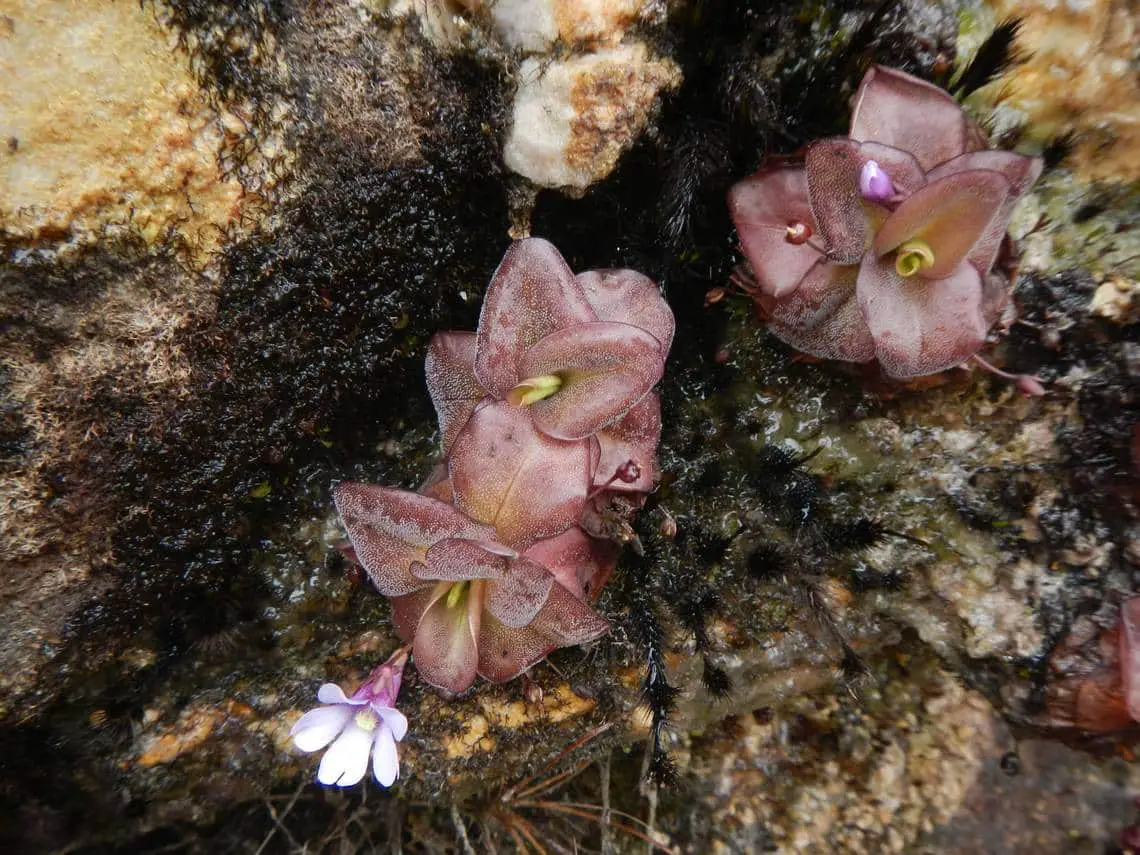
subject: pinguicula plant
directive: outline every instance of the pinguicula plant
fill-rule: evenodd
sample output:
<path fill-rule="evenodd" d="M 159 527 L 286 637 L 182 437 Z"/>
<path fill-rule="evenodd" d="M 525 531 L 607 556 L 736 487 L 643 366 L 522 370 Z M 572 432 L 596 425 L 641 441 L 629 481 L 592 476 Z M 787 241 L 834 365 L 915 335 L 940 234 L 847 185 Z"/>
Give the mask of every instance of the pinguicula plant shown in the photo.
<path fill-rule="evenodd" d="M 487 289 L 477 332 L 439 332 L 429 346 L 426 367 L 428 389 L 438 415 L 444 461 L 418 492 L 347 482 L 334 487 L 334 499 L 352 545 L 352 552 L 380 592 L 391 599 L 395 629 L 411 645 L 413 662 L 424 680 L 448 696 L 467 690 L 478 676 L 501 683 L 520 675 L 558 647 L 587 643 L 608 631 L 608 624 L 589 605 L 613 570 L 619 546 L 582 524 L 583 517 L 614 497 L 636 501 L 657 484 L 660 410 L 654 386 L 661 376 L 674 329 L 673 316 L 655 284 L 634 271 L 606 270 L 575 275 L 552 244 L 534 237 L 511 245 Z"/>
<path fill-rule="evenodd" d="M 478 675 L 497 683 L 518 677 L 558 647 L 588 643 L 608 631 L 608 623 L 589 606 L 614 569 L 621 545 L 597 519 L 634 511 L 657 484 L 660 405 L 653 388 L 662 375 L 675 326 L 672 314 L 653 281 L 630 270 L 591 271 L 576 276 L 550 242 L 531 238 L 511 245 L 490 283 L 476 332 L 440 332 L 430 343 L 426 362 L 427 386 L 438 415 L 443 459 L 418 491 L 344 481 L 333 488 L 334 502 L 352 544 L 345 551 L 361 564 L 379 591 L 391 600 L 395 630 L 407 644 L 350 696 L 328 683 L 317 694 L 323 706 L 304 715 L 292 730 L 295 743 L 304 752 L 328 748 L 317 775 L 321 783 L 349 786 L 363 779 L 370 752 L 376 781 L 389 787 L 399 772 L 395 744 L 406 734 L 407 720 L 393 707 L 409 651 L 421 678 L 448 697 L 467 690 Z"/>
<path fill-rule="evenodd" d="M 798 350 L 821 358 L 860 363 L 877 362 L 888 377 L 906 379 L 939 372 L 974 358 L 1009 301 L 1008 277 L 994 269 L 1014 206 L 1042 171 L 1041 159 L 989 148 L 984 132 L 947 92 L 903 72 L 876 66 L 866 74 L 857 93 L 848 137 L 819 140 L 807 146 L 801 163 L 772 162 L 731 188 L 728 202 L 751 273 L 743 281 L 773 333 Z M 1031 378 L 1015 378 L 1024 392 L 1040 393 L 1040 386 Z"/>

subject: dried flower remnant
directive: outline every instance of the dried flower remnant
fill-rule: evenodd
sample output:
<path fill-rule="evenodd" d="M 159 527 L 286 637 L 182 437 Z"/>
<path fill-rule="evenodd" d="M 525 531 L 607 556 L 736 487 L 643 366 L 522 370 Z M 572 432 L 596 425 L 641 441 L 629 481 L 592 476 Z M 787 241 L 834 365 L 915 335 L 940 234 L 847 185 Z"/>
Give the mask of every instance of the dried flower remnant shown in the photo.
<path fill-rule="evenodd" d="M 875 66 L 865 77 L 856 96 L 849 137 L 819 140 L 806 147 L 802 166 L 768 165 L 729 191 L 729 206 L 753 277 L 740 276 L 777 337 L 812 356 L 859 363 L 877 362 L 887 376 L 903 379 L 932 374 L 965 362 L 975 355 L 1008 302 L 1007 277 L 993 269 L 1015 204 L 1041 173 L 1041 159 L 988 148 L 983 132 L 948 93 L 902 72 Z M 1018 388 L 1036 394 L 1040 385 L 1027 381 Z"/>
<path fill-rule="evenodd" d="M 673 316 L 654 283 L 634 271 L 612 270 L 573 274 L 554 246 L 539 238 L 512 244 L 491 281 L 476 332 L 441 332 L 432 339 L 426 362 L 428 388 L 439 419 L 445 461 L 418 493 L 348 482 L 337 485 L 333 496 L 358 560 L 382 594 L 392 598 L 396 631 L 411 644 L 415 666 L 427 682 L 449 696 L 465 691 L 478 675 L 498 683 L 518 677 L 557 647 L 585 643 L 608 631 L 608 624 L 587 605 L 612 573 L 624 530 L 589 525 L 615 504 L 632 514 L 660 477 L 656 449 L 660 434 L 660 404 L 653 387 L 662 374 L 674 327 Z"/>
<path fill-rule="evenodd" d="M 399 775 L 399 763 L 396 743 L 403 739 L 408 729 L 407 719 L 395 706 L 409 649 L 403 646 L 386 662 L 377 668 L 352 696 L 347 696 L 339 686 L 329 683 L 321 686 L 317 694 L 322 706 L 305 713 L 293 727 L 290 734 L 299 750 L 310 753 L 327 748 L 318 770 L 318 781 L 324 785 L 346 787 L 359 783 L 365 776 L 370 756 L 374 778 L 382 787 L 391 787 Z"/>

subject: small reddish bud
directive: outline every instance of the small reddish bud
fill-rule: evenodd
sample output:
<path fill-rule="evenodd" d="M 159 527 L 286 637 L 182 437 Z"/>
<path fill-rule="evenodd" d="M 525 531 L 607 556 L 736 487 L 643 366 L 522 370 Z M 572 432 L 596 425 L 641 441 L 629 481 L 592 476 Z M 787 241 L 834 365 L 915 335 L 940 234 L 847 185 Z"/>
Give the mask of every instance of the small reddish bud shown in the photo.
<path fill-rule="evenodd" d="M 544 690 L 524 673 L 523 678 L 523 696 L 527 704 L 534 706 L 542 704 L 544 697 Z"/>
<path fill-rule="evenodd" d="M 806 243 L 812 236 L 812 230 L 808 224 L 802 222 L 794 221 L 788 223 L 786 230 L 785 240 L 794 245 L 801 245 Z"/>
<path fill-rule="evenodd" d="M 641 472 L 640 466 L 634 460 L 627 460 L 625 463 L 618 467 L 615 474 L 618 479 L 626 483 L 634 483 L 640 478 Z"/>
<path fill-rule="evenodd" d="M 1046 390 L 1042 383 L 1032 375 L 1022 374 L 1017 376 L 1015 383 L 1016 387 L 1021 394 L 1031 397 L 1038 397 L 1046 395 Z"/>
<path fill-rule="evenodd" d="M 667 539 L 672 539 L 676 536 L 678 528 L 675 518 L 667 512 L 662 511 L 664 517 L 661 522 L 659 528 L 659 532 L 661 536 Z"/>
<path fill-rule="evenodd" d="M 720 302 L 724 299 L 726 292 L 723 287 L 715 287 L 706 292 L 704 303 L 706 307 L 713 305 Z"/>

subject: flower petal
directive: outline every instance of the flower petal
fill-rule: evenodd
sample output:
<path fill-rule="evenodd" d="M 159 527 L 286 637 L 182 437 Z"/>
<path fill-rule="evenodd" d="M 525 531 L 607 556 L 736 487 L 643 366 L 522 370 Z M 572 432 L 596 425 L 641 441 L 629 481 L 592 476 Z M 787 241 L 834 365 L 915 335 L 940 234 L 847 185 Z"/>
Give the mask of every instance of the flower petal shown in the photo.
<path fill-rule="evenodd" d="M 539 539 L 561 533 L 577 521 L 588 491 L 593 446 L 587 441 L 566 442 L 538 433 L 528 410 L 503 402 L 497 402 L 477 410 L 456 440 L 449 461 L 450 477 L 457 506 L 474 518 L 493 525 L 497 534 L 493 539 L 504 545 L 517 548 Z"/>
<path fill-rule="evenodd" d="M 310 753 L 323 749 L 338 736 L 355 713 L 355 708 L 345 705 L 319 707 L 306 713 L 295 723 L 290 733 L 297 748 L 303 752 Z"/>
<path fill-rule="evenodd" d="M 500 551 L 486 548 L 497 546 L 483 542 L 458 538 L 445 538 L 432 546 L 427 553 L 425 566 L 413 567 L 413 572 L 422 579 L 460 581 L 484 578 L 499 579 L 507 574 L 509 558 Z"/>
<path fill-rule="evenodd" d="M 413 655 L 417 671 L 425 681 L 440 690 L 453 695 L 465 691 L 474 680 L 478 658 L 476 627 L 471 626 L 470 614 L 472 607 L 482 611 L 481 593 L 475 589 L 484 583 L 478 581 L 473 583 L 463 599 L 449 607 L 447 595 L 438 597 L 425 610 L 416 629 L 413 644 Z M 479 600 L 472 605 L 471 599 Z"/>
<path fill-rule="evenodd" d="M 874 142 L 861 143 L 845 138 L 819 140 L 807 147 L 805 159 L 808 192 L 812 210 L 829 259 L 841 264 L 857 264 L 869 246 L 875 229 L 886 216 L 887 208 L 863 198 L 860 187 L 860 177 L 865 164 L 873 160 L 890 179 L 896 191 L 903 196 L 908 196 L 925 183 L 923 172 L 914 157 L 907 152 Z"/>
<path fill-rule="evenodd" d="M 385 788 L 391 787 L 399 776 L 399 763 L 396 742 L 393 732 L 387 727 L 382 725 L 378 728 L 373 749 L 373 774 L 377 782 Z"/>
<path fill-rule="evenodd" d="M 449 451 L 454 439 L 478 404 L 487 395 L 473 374 L 476 349 L 476 334 L 468 332 L 442 332 L 436 334 L 430 342 L 425 362 L 425 371 L 429 393 L 437 414 L 440 427 L 442 449 L 445 454 Z"/>
<path fill-rule="evenodd" d="M 542 432 L 557 439 L 572 440 L 584 438 L 617 421 L 654 386 L 663 374 L 665 354 L 654 337 L 641 328 L 627 324 L 598 322 L 578 325 L 560 330 L 542 339 L 529 349 L 519 366 L 524 377 L 556 375 L 563 384 L 554 394 L 529 406 L 536 427 Z"/>
<path fill-rule="evenodd" d="M 841 266 L 821 260 L 804 278 L 803 284 L 797 291 L 777 302 L 770 312 L 769 329 L 779 338 L 798 350 L 821 358 L 862 363 L 874 359 L 874 343 L 869 329 L 855 298 L 855 284 L 859 269 L 855 266 Z"/>
<path fill-rule="evenodd" d="M 956 173 L 973 170 L 988 170 L 1001 173 L 1009 182 L 1011 189 L 983 232 L 976 241 L 968 257 L 970 261 L 981 274 L 989 272 L 996 258 L 1008 227 L 1009 221 L 1017 202 L 1030 188 L 1040 175 L 1043 168 L 1042 158 L 1024 156 L 1003 150 L 986 150 L 964 154 L 938 166 L 927 175 L 928 181 L 933 181 Z"/>
<path fill-rule="evenodd" d="M 563 327 L 596 321 L 597 317 L 574 275 L 556 248 L 541 238 L 528 238 L 514 243 L 509 247 L 492 279 L 485 296 L 478 327 L 474 373 L 481 385 L 495 398 L 502 399 L 522 379 L 518 366 L 526 350 L 538 340 Z"/>
<path fill-rule="evenodd" d="M 601 449 L 601 457 L 594 475 L 594 486 L 598 487 L 610 480 L 617 469 L 631 459 L 639 466 L 639 477 L 632 483 L 618 479 L 609 484 L 606 489 L 624 492 L 648 492 L 654 489 L 660 477 L 660 471 L 656 452 L 661 432 L 660 400 L 656 392 L 650 392 L 628 411 L 621 420 L 602 429 L 596 435 Z"/>
<path fill-rule="evenodd" d="M 849 137 L 860 142 L 873 141 L 912 153 L 925 171 L 964 152 L 972 141 L 967 116 L 952 96 L 940 88 L 908 74 L 881 66 L 873 66 L 864 77 L 855 98 Z"/>
<path fill-rule="evenodd" d="M 794 290 L 802 277 L 821 256 L 817 250 L 807 244 L 793 244 L 785 240 L 789 223 L 804 223 L 814 232 L 818 229 L 809 203 L 806 175 L 802 168 L 772 167 L 763 169 L 734 185 L 728 192 L 729 212 L 737 230 L 742 248 L 762 292 L 778 298 Z"/>
<path fill-rule="evenodd" d="M 330 683 L 320 685 L 317 693 L 318 699 L 322 704 L 350 704 L 354 705 L 359 703 L 348 697 L 338 685 Z"/>
<path fill-rule="evenodd" d="M 899 379 L 932 374 L 961 363 L 977 352 L 985 340 L 987 326 L 981 314 L 982 286 L 977 271 L 967 263 L 963 263 L 949 276 L 942 279 L 901 278 L 895 271 L 893 261 L 868 257 L 861 267 L 856 286 L 858 302 L 875 342 L 876 355 L 886 374 Z"/>
<path fill-rule="evenodd" d="M 397 709 L 389 707 L 378 707 L 374 706 L 373 710 L 380 716 L 383 721 L 385 726 L 391 731 L 396 742 L 403 740 L 406 735 L 408 728 L 408 721 L 405 715 Z"/>
<path fill-rule="evenodd" d="M 675 328 L 674 316 L 656 284 L 646 276 L 633 270 L 617 269 L 606 269 L 589 271 L 578 274 L 577 279 L 599 321 L 629 324 L 641 328 L 657 339 L 663 352 L 667 353 L 671 346 Z"/>
<path fill-rule="evenodd" d="M 412 563 L 424 561 L 428 548 L 443 538 L 458 537 L 489 540 L 494 538 L 493 530 L 470 519 L 450 505 L 436 499 L 402 490 L 342 481 L 333 490 L 334 500 L 359 560 L 380 592 L 386 596 L 400 596 L 424 587 L 424 581 L 411 572 Z"/>
<path fill-rule="evenodd" d="M 933 252 L 933 266 L 919 271 L 918 276 L 927 279 L 940 279 L 950 274 L 973 252 L 977 243 L 986 234 L 990 223 L 1005 203 L 1010 193 L 1010 183 L 1000 172 L 989 170 L 970 170 L 947 175 L 926 185 L 904 200 L 884 222 L 874 238 L 874 253 L 881 258 L 909 240 L 918 239 L 927 243 Z"/>
<path fill-rule="evenodd" d="M 579 527 L 575 526 L 559 536 L 539 541 L 527 550 L 525 557 L 545 567 L 553 576 L 556 582 L 572 594 L 581 599 L 596 595 L 616 565 L 619 548 L 613 541 L 591 538 Z"/>
<path fill-rule="evenodd" d="M 509 572 L 502 578 L 489 583 L 486 607 L 489 613 L 508 627 L 515 628 L 528 625 L 545 603 L 552 587 L 555 583 L 553 576 L 546 568 L 525 558 L 511 560 Z"/>
<path fill-rule="evenodd" d="M 325 753 L 318 768 L 318 781 L 323 784 L 345 787 L 353 786 L 363 779 L 366 772 L 373 741 L 373 732 L 365 730 L 351 723 Z"/>

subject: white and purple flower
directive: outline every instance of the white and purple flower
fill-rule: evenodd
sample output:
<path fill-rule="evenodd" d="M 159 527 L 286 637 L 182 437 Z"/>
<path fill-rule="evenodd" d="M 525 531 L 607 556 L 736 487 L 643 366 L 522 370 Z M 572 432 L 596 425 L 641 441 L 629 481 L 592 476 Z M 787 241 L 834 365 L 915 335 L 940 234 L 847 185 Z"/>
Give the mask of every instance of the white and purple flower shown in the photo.
<path fill-rule="evenodd" d="M 329 683 L 322 685 L 317 694 L 322 706 L 303 715 L 292 728 L 291 735 L 297 748 L 306 753 L 316 752 L 328 747 L 320 763 L 317 778 L 323 785 L 352 786 L 364 779 L 371 755 L 373 775 L 381 786 L 390 787 L 399 776 L 399 763 L 396 743 L 402 740 L 408 729 L 407 718 L 394 706 L 400 687 L 403 669 L 408 657 L 408 647 L 397 651 L 387 662 L 375 669 L 364 684 L 348 697 L 339 686 Z"/>

